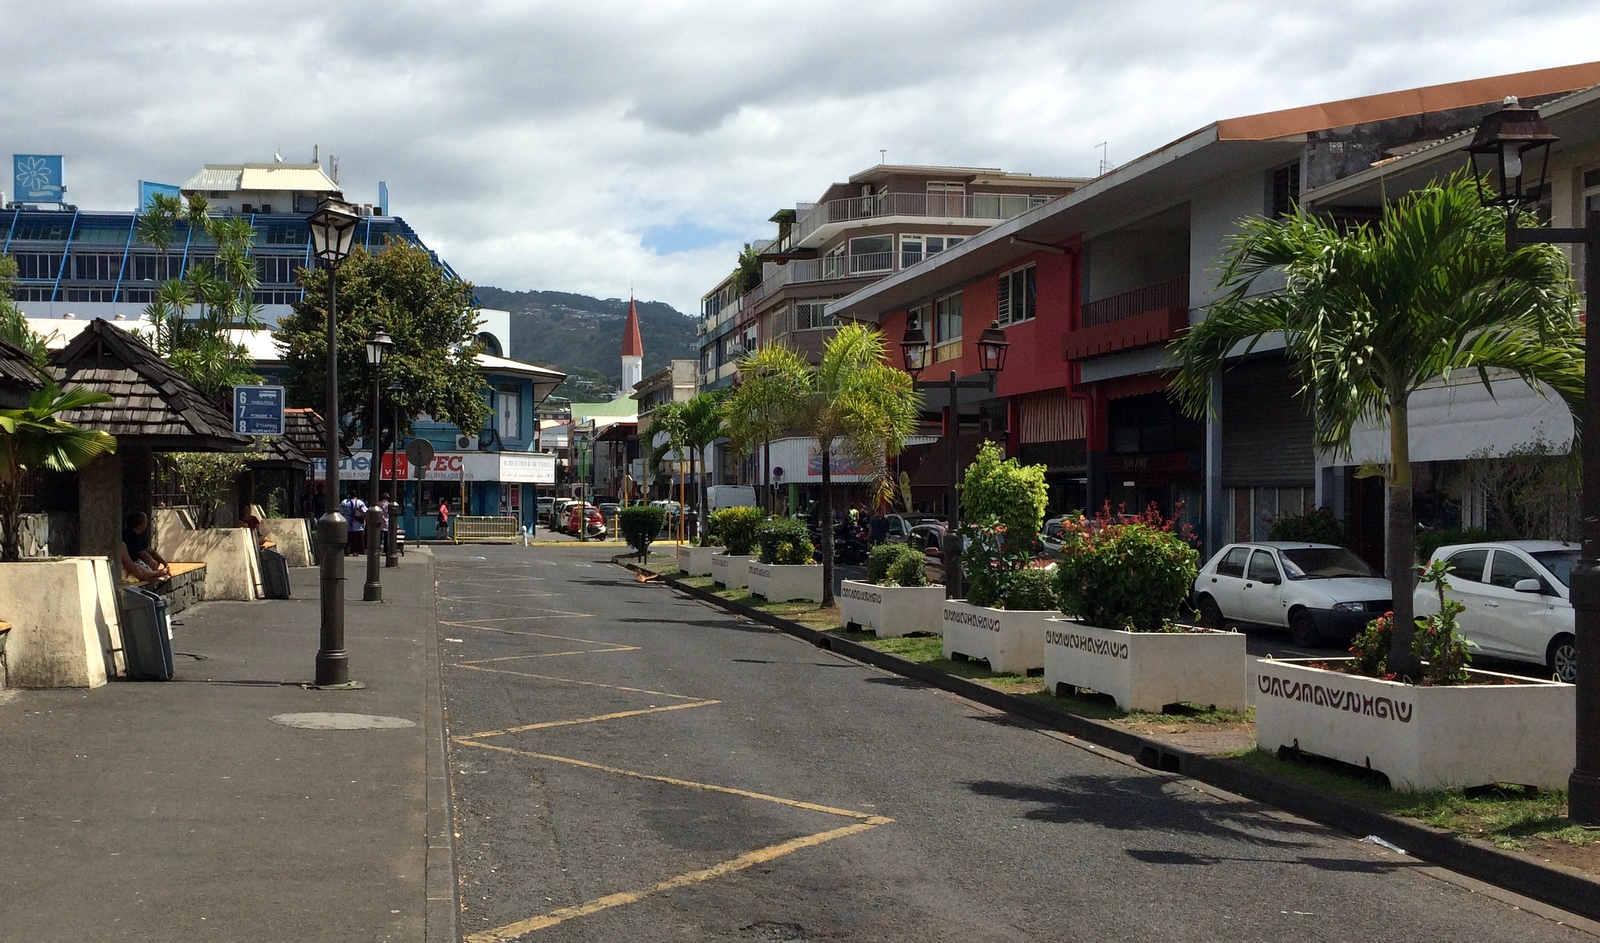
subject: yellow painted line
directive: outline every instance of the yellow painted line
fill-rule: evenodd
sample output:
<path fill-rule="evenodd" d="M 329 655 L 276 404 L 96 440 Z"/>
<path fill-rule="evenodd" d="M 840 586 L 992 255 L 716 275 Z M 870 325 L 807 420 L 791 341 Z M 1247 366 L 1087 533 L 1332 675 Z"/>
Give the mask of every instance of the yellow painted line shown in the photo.
<path fill-rule="evenodd" d="M 892 821 L 886 818 L 873 816 L 859 823 L 794 839 L 752 851 L 710 867 L 669 878 L 644 889 L 608 895 L 586 903 L 556 910 L 494 929 L 468 935 L 464 938 L 467 943 L 500 943 L 577 918 L 615 907 L 634 903 L 648 896 L 709 881 L 753 867 L 823 843 L 861 833 Z"/>
<path fill-rule="evenodd" d="M 830 807 L 812 803 L 727 787 L 626 770 L 576 759 L 527 751 L 461 738 L 451 738 L 454 742 L 464 745 L 547 761 L 556 762 L 637 779 L 657 782 L 699 790 L 733 795 L 770 802 L 795 808 L 864 820 L 881 818 L 871 814 Z"/>
<path fill-rule="evenodd" d="M 458 667 L 494 673 L 502 673 L 537 679 L 589 686 L 667 697 L 684 700 L 703 700 L 698 696 L 686 695 L 598 682 L 499 669 L 478 667 L 470 663 L 462 663 Z"/>
<path fill-rule="evenodd" d="M 535 653 L 506 656 L 456 663 L 455 667 L 465 667 L 465 666 L 523 659 L 557 657 L 587 654 L 638 651 L 639 647 L 629 646 L 617 646 L 613 647 L 546 653 Z"/>
<path fill-rule="evenodd" d="M 715 705 L 722 702 L 716 700 L 703 700 L 691 702 L 618 712 L 577 719 L 541 722 L 498 730 L 474 733 L 453 738 L 459 742 L 476 739 L 501 736 L 542 729 L 599 722 L 658 713 Z"/>

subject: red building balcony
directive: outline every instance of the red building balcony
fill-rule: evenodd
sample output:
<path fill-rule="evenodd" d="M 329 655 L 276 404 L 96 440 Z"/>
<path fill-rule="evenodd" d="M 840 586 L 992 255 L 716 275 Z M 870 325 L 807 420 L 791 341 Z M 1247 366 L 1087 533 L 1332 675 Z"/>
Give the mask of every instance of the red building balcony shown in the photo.
<path fill-rule="evenodd" d="M 1068 331 L 1064 337 L 1063 359 L 1070 361 L 1168 342 L 1188 327 L 1189 277 L 1185 275 L 1083 305 L 1080 326 Z"/>

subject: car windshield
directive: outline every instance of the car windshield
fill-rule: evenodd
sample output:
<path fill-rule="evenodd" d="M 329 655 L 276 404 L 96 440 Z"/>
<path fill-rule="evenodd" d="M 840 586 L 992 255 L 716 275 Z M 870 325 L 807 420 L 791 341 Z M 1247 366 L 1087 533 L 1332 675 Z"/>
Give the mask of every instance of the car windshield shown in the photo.
<path fill-rule="evenodd" d="M 1373 577 L 1377 575 L 1373 569 L 1347 549 L 1327 547 L 1283 550 L 1280 554 L 1287 577 L 1292 580 L 1319 579 L 1354 577 Z"/>
<path fill-rule="evenodd" d="M 1530 555 L 1543 566 L 1565 586 L 1570 587 L 1570 577 L 1571 569 L 1578 559 L 1579 553 L 1577 549 L 1564 549 L 1566 550 L 1535 552 Z"/>

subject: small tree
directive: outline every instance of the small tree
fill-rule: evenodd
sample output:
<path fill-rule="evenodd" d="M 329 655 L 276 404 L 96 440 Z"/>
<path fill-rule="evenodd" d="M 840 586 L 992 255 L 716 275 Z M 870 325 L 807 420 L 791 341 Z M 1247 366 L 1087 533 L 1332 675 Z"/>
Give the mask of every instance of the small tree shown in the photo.
<path fill-rule="evenodd" d="M 758 507 L 728 507 L 713 513 L 711 517 L 712 529 L 721 539 L 729 555 L 740 556 L 749 555 L 754 544 L 757 531 L 765 519 L 764 513 Z"/>
<path fill-rule="evenodd" d="M 33 394 L 27 408 L 0 410 L 0 525 L 4 531 L 0 538 L 0 561 L 14 562 L 20 559 L 20 522 L 23 490 L 27 474 L 41 470 L 67 472 L 80 470 L 96 457 L 115 451 L 115 438 L 101 430 L 80 429 L 58 418 L 60 413 L 112 401 L 111 395 L 79 388 L 62 389 L 52 384 Z"/>
<path fill-rule="evenodd" d="M 193 453 L 168 453 L 165 458 L 177 477 L 181 492 L 198 508 L 197 523 L 202 529 L 213 526 L 218 508 L 233 494 L 235 484 L 246 469 L 248 461 L 258 455 L 242 453 L 197 452 Z"/>
<path fill-rule="evenodd" d="M 1030 550 L 1038 534 L 1049 501 L 1044 465 L 1024 465 L 1014 458 L 1002 460 L 998 446 L 992 442 L 984 442 L 973 461 L 964 472 L 960 495 L 963 518 L 974 522 L 991 520 L 1003 526 L 1007 545 L 1018 550 Z"/>
<path fill-rule="evenodd" d="M 640 563 L 644 564 L 648 562 L 650 545 L 660 533 L 665 523 L 666 514 L 665 509 L 657 506 L 646 505 L 642 506 L 622 508 L 618 513 L 618 525 L 624 539 L 637 555 Z"/>

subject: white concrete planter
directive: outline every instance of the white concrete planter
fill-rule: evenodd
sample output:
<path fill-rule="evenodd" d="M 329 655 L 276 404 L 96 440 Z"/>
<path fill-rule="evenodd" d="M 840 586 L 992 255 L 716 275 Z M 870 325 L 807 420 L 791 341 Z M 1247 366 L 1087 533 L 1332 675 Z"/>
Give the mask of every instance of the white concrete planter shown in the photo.
<path fill-rule="evenodd" d="M 1257 744 L 1268 751 L 1284 746 L 1385 772 L 1393 787 L 1419 790 L 1480 785 L 1497 782 L 1530 785 L 1543 789 L 1564 789 L 1575 762 L 1575 686 L 1517 678 L 1515 684 L 1420 686 L 1309 667 L 1309 659 L 1255 659 L 1251 664 L 1251 691 L 1255 695 Z M 1510 676 L 1473 670 L 1472 675 L 1491 680 L 1511 680 Z"/>
<path fill-rule="evenodd" d="M 681 545 L 677 549 L 677 560 L 679 568 L 688 576 L 705 576 L 712 574 L 713 557 L 721 552 L 721 548 L 715 547 L 697 547 Z"/>
<path fill-rule="evenodd" d="M 747 583 L 747 565 L 756 558 L 749 555 L 731 555 L 724 553 L 718 553 L 711 558 L 711 573 L 714 583 L 730 588 L 744 588 Z"/>
<path fill-rule="evenodd" d="M 206 600 L 225 600 L 246 601 L 264 598 L 257 544 L 253 533 L 248 528 L 232 527 L 183 531 L 174 544 L 162 547 L 162 555 L 170 562 L 204 563 L 206 567 L 205 596 Z M 346 567 L 358 565 L 353 561 Z"/>
<path fill-rule="evenodd" d="M 104 684 L 122 668 L 117 652 L 123 648 L 110 560 L 102 557 L 72 557 L 53 561 L 27 561 L 0 564 L 0 614 L 13 625 L 6 651 L 10 685 L 24 688 L 93 688 Z"/>
<path fill-rule="evenodd" d="M 1247 660 L 1245 636 L 1237 632 L 1158 633 L 1109 630 L 1060 617 L 1047 622 L 1044 638 L 1044 678 L 1047 691 L 1058 694 L 1062 685 L 1087 688 L 1111 696 L 1122 710 L 1160 711 L 1168 705 L 1183 702 L 1213 706 L 1226 710 L 1243 710 L 1247 705 L 1246 686 Z"/>
<path fill-rule="evenodd" d="M 314 565 L 311 549 L 311 535 L 309 523 L 305 518 L 291 518 L 261 519 L 259 529 L 262 537 L 275 543 L 275 549 L 284 556 L 289 567 L 309 567 Z"/>
<path fill-rule="evenodd" d="M 860 630 L 871 627 L 880 638 L 903 636 L 915 632 L 931 633 L 938 630 L 941 619 L 941 607 L 945 597 L 944 586 L 911 587 L 885 586 L 864 582 L 846 580 L 842 583 L 838 598 L 843 623 L 847 629 Z"/>
<path fill-rule="evenodd" d="M 763 564 L 753 560 L 747 564 L 747 586 L 751 595 L 760 596 L 770 602 L 797 600 L 821 601 L 823 592 L 822 566 L 818 564 L 798 565 L 781 565 Z"/>
<path fill-rule="evenodd" d="M 944 657 L 948 659 L 958 655 L 987 661 L 992 672 L 1023 674 L 1043 667 L 1045 621 L 1060 614 L 1054 611 L 1006 610 L 971 605 L 963 600 L 947 600 L 942 603 L 941 625 Z"/>

